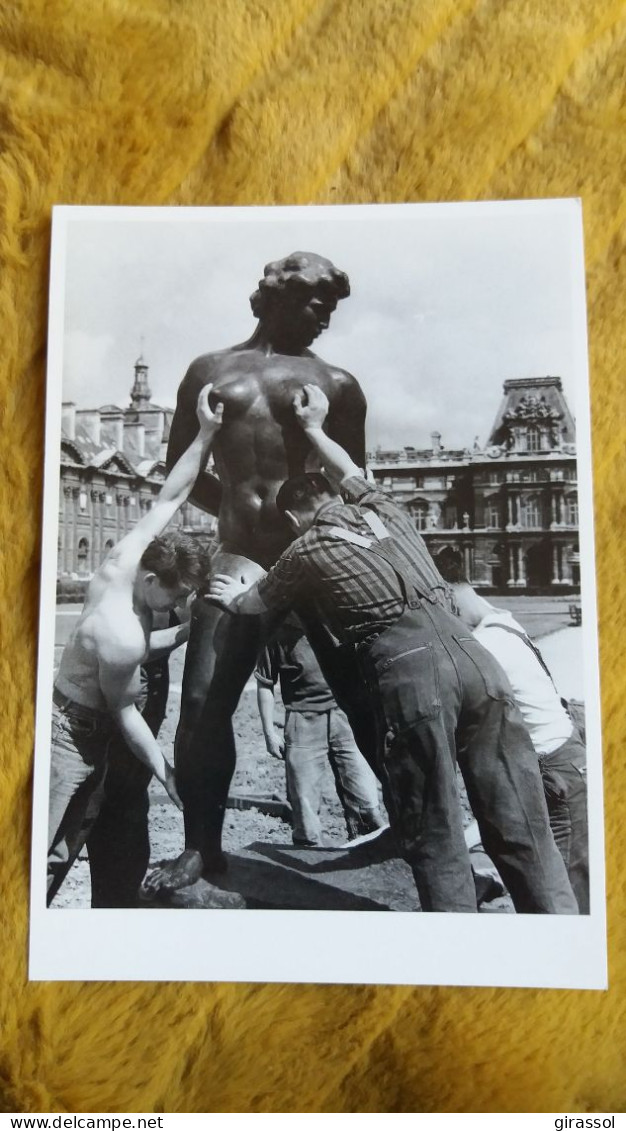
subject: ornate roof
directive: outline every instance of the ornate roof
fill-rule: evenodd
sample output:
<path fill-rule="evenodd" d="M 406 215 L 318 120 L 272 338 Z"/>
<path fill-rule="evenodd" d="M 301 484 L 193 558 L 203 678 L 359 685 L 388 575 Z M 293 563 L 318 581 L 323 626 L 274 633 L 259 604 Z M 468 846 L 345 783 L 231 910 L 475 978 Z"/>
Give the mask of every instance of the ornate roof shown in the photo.
<path fill-rule="evenodd" d="M 80 447 L 77 443 L 64 433 L 62 433 L 61 442 L 61 456 L 62 462 L 68 462 L 80 466 L 85 466 L 85 458 Z"/>
<path fill-rule="evenodd" d="M 575 423 L 563 393 L 561 378 L 557 376 L 540 377 L 511 379 L 504 382 L 504 395 L 491 430 L 487 446 L 505 444 L 513 431 L 521 427 L 537 426 L 549 430 L 554 437 L 554 447 L 562 443 L 575 444 Z"/>
<path fill-rule="evenodd" d="M 88 467 L 101 470 L 109 470 L 113 468 L 123 474 L 134 477 L 140 474 L 136 468 L 123 453 L 107 445 L 97 445 L 83 428 L 77 425 L 75 438 L 71 439 L 64 431 L 61 436 L 61 447 L 62 455 L 69 456 L 69 461 L 79 466 Z"/>

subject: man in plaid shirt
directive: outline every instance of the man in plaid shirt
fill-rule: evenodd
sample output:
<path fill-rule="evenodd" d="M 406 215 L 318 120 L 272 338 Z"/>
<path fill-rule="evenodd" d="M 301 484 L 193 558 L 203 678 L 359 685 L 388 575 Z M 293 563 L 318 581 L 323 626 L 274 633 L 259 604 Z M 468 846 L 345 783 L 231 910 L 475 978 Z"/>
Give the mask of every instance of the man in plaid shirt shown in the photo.
<path fill-rule="evenodd" d="M 323 474 L 308 474 L 286 481 L 275 500 L 297 537 L 266 576 L 252 586 L 220 574 L 211 581 L 210 595 L 234 612 L 254 615 L 312 606 L 318 619 L 336 640 L 348 662 L 355 660 L 376 719 L 376 763 L 392 827 L 406 860 L 411 864 L 423 911 L 476 912 L 476 893 L 464 837 L 456 774 L 457 757 L 485 849 L 497 866 L 519 913 L 577 913 L 577 905 L 550 828 L 534 750 L 503 670 L 453 613 L 449 591 L 409 518 L 385 493 L 368 483 L 346 452 L 322 430 L 329 401 L 319 387 L 307 384 L 294 399 L 294 412 L 329 476 L 341 484 L 342 498 Z"/>

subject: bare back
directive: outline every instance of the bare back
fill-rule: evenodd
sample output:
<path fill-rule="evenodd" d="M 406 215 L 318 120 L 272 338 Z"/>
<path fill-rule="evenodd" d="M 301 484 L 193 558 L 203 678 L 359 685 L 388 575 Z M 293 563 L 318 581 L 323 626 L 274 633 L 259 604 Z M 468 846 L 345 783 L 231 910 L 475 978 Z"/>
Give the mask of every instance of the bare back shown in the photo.
<path fill-rule="evenodd" d="M 118 649 L 127 656 L 129 651 L 137 655 L 137 668 L 145 658 L 149 649 L 150 613 L 140 615 L 133 609 L 133 579 L 108 559 L 93 577 L 88 589 L 85 603 L 75 628 L 64 649 L 55 683 L 60 691 L 77 703 L 104 712 L 107 706 L 100 684 L 100 665 L 104 652 L 109 656 Z"/>

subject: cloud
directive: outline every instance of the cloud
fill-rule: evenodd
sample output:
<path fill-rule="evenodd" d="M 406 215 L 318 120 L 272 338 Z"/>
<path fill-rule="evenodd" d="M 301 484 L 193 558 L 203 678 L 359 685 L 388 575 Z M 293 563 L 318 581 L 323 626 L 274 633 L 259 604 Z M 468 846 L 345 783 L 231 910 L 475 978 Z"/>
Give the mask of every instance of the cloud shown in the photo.
<path fill-rule="evenodd" d="M 111 389 L 111 364 L 114 339 L 111 334 L 93 335 L 79 329 L 68 331 L 65 337 L 64 348 L 63 387 L 63 399 L 74 401 L 80 405 L 92 404 L 97 405 L 114 399 Z"/>
<path fill-rule="evenodd" d="M 342 210 L 224 210 L 193 220 L 180 208 L 159 218 L 129 219 L 126 210 L 107 210 L 105 220 L 82 216 L 69 224 L 66 290 L 66 392 L 83 405 L 127 401 L 142 335 L 155 402 L 175 404 L 177 388 L 191 360 L 202 353 L 224 349 L 249 337 L 254 327 L 248 301 L 267 262 L 300 247 L 321 251 L 351 276 L 351 296 L 340 303 L 328 330 L 315 345 L 321 358 L 350 372 L 360 381 L 369 403 L 369 444 L 427 446 L 434 428 L 450 447 L 470 446 L 477 432 L 484 440 L 496 413 L 506 378 L 560 374 L 568 394 L 568 381 L 581 367 L 572 320 L 573 296 L 580 284 L 571 271 L 572 234 L 571 209 L 484 205 L 472 208 L 420 209 L 390 218 L 387 212 L 364 211 L 351 221 Z"/>

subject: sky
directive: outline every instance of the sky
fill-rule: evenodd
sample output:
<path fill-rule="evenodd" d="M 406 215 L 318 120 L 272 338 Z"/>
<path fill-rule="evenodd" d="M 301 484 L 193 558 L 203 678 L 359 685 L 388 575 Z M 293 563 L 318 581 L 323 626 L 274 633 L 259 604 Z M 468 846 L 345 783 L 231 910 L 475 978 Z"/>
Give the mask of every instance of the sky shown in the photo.
<path fill-rule="evenodd" d="M 55 225 L 55 250 L 64 266 L 63 339 L 63 398 L 86 408 L 108 403 L 128 404 L 134 364 L 141 351 L 147 361 L 154 402 L 174 406 L 177 388 L 190 362 L 197 356 L 248 339 L 256 325 L 248 303 L 267 262 L 298 250 L 314 251 L 329 258 L 350 276 L 351 296 L 340 302 L 328 328 L 313 346 L 316 354 L 356 375 L 368 399 L 367 447 L 429 446 L 431 430 L 441 431 L 444 447 L 471 447 L 475 436 L 485 443 L 501 400 L 503 382 L 508 378 L 559 375 L 574 413 L 576 382 L 585 377 L 584 339 L 579 322 L 582 274 L 575 267 L 581 215 L 575 201 L 534 204 L 282 209 L 66 209 Z"/>

